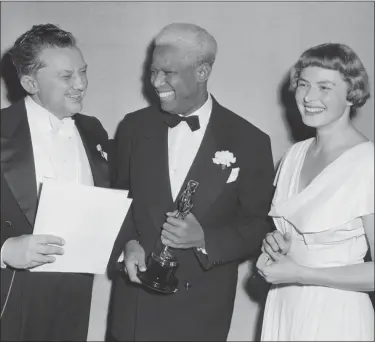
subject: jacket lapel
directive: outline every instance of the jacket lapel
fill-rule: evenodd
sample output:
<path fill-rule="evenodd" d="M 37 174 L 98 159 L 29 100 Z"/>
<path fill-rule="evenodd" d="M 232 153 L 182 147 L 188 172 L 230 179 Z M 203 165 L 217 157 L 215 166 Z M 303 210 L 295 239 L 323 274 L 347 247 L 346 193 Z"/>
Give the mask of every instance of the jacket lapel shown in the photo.
<path fill-rule="evenodd" d="M 37 196 L 36 177 L 30 131 L 24 101 L 17 103 L 10 107 L 6 113 L 2 113 L 1 122 L 1 167 L 5 178 L 9 186 L 21 209 L 32 227 L 34 223 L 37 205 Z"/>
<path fill-rule="evenodd" d="M 226 138 L 226 132 L 229 130 L 228 123 L 224 121 L 221 115 L 220 105 L 213 99 L 213 106 L 211 116 L 204 136 L 201 145 L 189 171 L 185 179 L 175 202 L 176 209 L 178 199 L 185 188 L 189 180 L 194 180 L 199 182 L 198 188 L 193 196 L 192 201 L 194 206 L 192 211 L 196 217 L 202 217 L 207 209 L 216 199 L 223 189 L 230 174 L 231 168 L 222 169 L 221 165 L 217 165 L 213 161 L 216 152 L 222 150 L 230 150 L 229 139 Z"/>
<path fill-rule="evenodd" d="M 145 132 L 140 138 L 139 147 L 139 151 L 136 155 L 137 160 L 133 160 L 133 165 L 136 165 L 137 176 L 142 184 L 138 184 L 142 189 L 143 196 L 149 204 L 148 207 L 156 227 L 160 228 L 165 219 L 165 213 L 173 208 L 173 202 L 169 174 L 168 147 L 168 127 L 161 119 L 160 113 L 155 113 L 156 120 L 145 128 Z"/>
<path fill-rule="evenodd" d="M 97 142 L 93 139 L 95 132 L 90 131 L 89 127 L 86 127 L 85 122 L 82 115 L 77 114 L 73 116 L 78 131 L 81 137 L 82 142 L 86 152 L 87 157 L 89 161 L 90 166 L 94 181 L 95 186 L 108 188 L 110 185 L 109 173 L 109 169 L 107 161 L 103 158 L 101 154 L 97 149 Z"/>

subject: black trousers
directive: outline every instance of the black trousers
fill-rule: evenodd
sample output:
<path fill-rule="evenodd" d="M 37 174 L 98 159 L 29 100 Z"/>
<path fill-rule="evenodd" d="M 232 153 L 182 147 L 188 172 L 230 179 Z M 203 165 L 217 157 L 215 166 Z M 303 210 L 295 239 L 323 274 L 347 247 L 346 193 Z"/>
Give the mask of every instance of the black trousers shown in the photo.
<path fill-rule="evenodd" d="M 50 273 L 16 272 L 6 307 L 1 320 L 1 341 L 87 341 L 87 336 L 90 310 L 93 276 L 84 274 Z"/>

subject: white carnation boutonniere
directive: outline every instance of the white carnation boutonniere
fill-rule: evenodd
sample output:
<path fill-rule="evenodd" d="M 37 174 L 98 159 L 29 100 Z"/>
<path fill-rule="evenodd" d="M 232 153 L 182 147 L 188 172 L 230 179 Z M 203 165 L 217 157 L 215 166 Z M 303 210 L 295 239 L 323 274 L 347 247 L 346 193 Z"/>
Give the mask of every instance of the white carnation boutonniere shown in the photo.
<path fill-rule="evenodd" d="M 233 153 L 228 151 L 218 151 L 215 153 L 215 157 L 213 158 L 213 162 L 216 164 L 221 165 L 222 169 L 225 169 L 226 167 L 230 167 L 231 164 L 236 162 L 236 157 L 234 157 Z"/>
<path fill-rule="evenodd" d="M 102 147 L 99 143 L 96 147 L 97 149 L 100 153 L 102 157 L 106 160 L 107 160 L 107 153 L 103 151 Z"/>

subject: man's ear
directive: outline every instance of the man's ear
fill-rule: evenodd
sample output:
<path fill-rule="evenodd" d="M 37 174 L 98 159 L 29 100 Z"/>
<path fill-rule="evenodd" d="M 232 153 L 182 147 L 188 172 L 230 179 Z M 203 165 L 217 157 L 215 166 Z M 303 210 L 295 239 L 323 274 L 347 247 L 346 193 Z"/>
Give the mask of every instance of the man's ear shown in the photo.
<path fill-rule="evenodd" d="M 30 94 L 33 95 L 37 93 L 39 89 L 36 81 L 32 76 L 28 75 L 24 75 L 22 76 L 21 77 L 20 82 L 25 91 Z"/>
<path fill-rule="evenodd" d="M 202 83 L 207 81 L 210 75 L 212 69 L 210 65 L 207 63 L 201 63 L 197 68 L 197 72 L 198 82 Z"/>

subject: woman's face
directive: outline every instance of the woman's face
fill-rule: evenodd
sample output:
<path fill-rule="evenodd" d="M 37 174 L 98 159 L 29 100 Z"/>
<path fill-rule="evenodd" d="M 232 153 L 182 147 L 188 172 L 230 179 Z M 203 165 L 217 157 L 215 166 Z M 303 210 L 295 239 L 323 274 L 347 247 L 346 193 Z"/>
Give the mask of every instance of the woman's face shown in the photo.
<path fill-rule="evenodd" d="M 297 86 L 295 96 L 297 106 L 301 114 L 303 122 L 308 126 L 318 128 L 329 124 L 338 120 L 344 115 L 349 115 L 351 103 L 347 101 L 348 85 L 343 79 L 338 71 L 312 66 L 303 68 L 297 81 Z"/>

